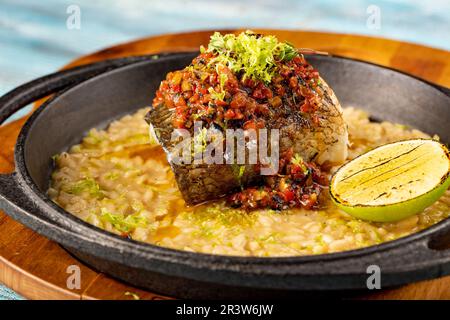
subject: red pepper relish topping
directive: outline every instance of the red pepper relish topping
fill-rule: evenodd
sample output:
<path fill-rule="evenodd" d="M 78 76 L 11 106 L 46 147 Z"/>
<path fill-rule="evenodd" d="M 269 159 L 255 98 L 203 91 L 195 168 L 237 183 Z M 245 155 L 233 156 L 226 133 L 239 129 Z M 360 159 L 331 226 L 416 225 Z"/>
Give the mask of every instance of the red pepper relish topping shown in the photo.
<path fill-rule="evenodd" d="M 291 44 L 279 42 L 274 36 L 264 36 L 248 31 L 237 36 L 231 34 L 223 35 L 214 33 L 207 49 L 202 48 L 200 55 L 185 69 L 168 73 L 166 79 L 162 81 L 153 101 L 154 108 L 163 103 L 169 108 L 175 108 L 176 113 L 173 122 L 174 128 L 193 128 L 193 121 L 202 121 L 206 128 L 213 124 L 226 128 L 263 128 L 269 120 L 274 110 L 284 104 L 297 109 L 301 112 L 313 114 L 317 107 L 320 81 L 318 73 Z"/>
<path fill-rule="evenodd" d="M 327 176 L 321 172 L 320 168 L 313 163 L 306 162 L 298 155 L 293 153 L 292 148 L 281 154 L 279 174 L 272 176 L 266 176 L 264 180 L 264 185 L 257 187 L 249 187 L 228 197 L 227 201 L 231 206 L 243 208 L 249 210 L 268 208 L 275 210 L 282 210 L 290 208 L 299 207 L 306 209 L 316 209 L 319 204 L 319 196 L 324 187 L 328 185 L 329 181 Z"/>

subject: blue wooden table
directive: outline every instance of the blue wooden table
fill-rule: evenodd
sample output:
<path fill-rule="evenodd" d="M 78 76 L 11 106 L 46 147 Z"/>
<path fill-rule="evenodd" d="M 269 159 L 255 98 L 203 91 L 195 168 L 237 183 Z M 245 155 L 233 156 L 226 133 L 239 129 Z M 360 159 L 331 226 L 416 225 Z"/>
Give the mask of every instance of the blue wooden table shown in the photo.
<path fill-rule="evenodd" d="M 165 0 L 161 1 L 145 0 L 77 0 L 0 0 L 0 95 L 29 80 L 57 70 L 78 56 L 115 44 L 150 35 L 199 29 L 248 28 L 268 28 L 303 29 L 345 33 L 363 34 L 397 39 L 450 50 L 450 0 L 425 1 L 421 0 L 398 0 L 392 1 L 352 0 L 342 1 L 320 0 L 311 1 L 303 0 L 267 0 L 259 1 L 227 0 L 209 1 Z M 20 298 L 14 293 L 0 285 L 0 299 L 15 299 Z M 13 116 L 17 119 L 23 112 Z"/>

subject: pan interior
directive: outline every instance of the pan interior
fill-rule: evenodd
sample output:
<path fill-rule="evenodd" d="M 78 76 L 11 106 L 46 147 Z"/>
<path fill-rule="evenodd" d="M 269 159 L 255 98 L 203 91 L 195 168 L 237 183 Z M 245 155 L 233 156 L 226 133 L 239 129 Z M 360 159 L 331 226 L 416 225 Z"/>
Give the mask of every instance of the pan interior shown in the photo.
<path fill-rule="evenodd" d="M 281 215 L 265 212 L 248 215 L 221 206 L 221 201 L 206 206 L 203 213 L 185 207 L 170 176 L 170 171 L 164 160 L 163 152 L 154 152 L 148 140 L 148 127 L 143 120 L 145 110 L 135 113 L 136 109 L 146 106 L 163 75 L 169 70 L 178 69 L 188 62 L 175 64 L 181 59 L 173 57 L 155 62 L 146 62 L 127 67 L 88 81 L 58 97 L 34 121 L 34 126 L 46 111 L 50 120 L 61 117 L 55 124 L 66 140 L 55 140 L 56 135 L 52 135 L 53 142 L 45 144 L 57 150 L 52 155 L 78 142 L 86 131 L 93 127 L 100 129 L 112 120 L 125 114 L 135 114 L 115 123 L 108 129 L 110 136 L 95 130 L 90 131 L 83 143 L 57 159 L 58 167 L 52 176 L 52 187 L 49 191 L 50 197 L 62 207 L 81 219 L 112 232 L 122 234 L 126 233 L 133 239 L 181 249 L 188 243 L 197 244 L 193 251 L 208 252 L 212 239 L 207 237 L 221 230 L 224 243 L 239 243 L 243 241 L 249 245 L 229 250 L 230 254 L 269 255 L 269 251 L 279 255 L 301 255 L 339 250 L 347 250 L 395 239 L 402 234 L 397 225 L 389 226 L 363 225 L 358 229 L 358 222 L 349 220 L 324 200 L 324 209 L 307 212 L 296 211 Z M 352 145 L 349 159 L 381 143 L 418 136 L 416 132 L 394 124 L 370 124 L 365 113 L 349 108 L 344 112 L 349 128 Z M 445 211 L 432 212 L 439 220 L 428 219 L 427 212 L 411 221 L 407 234 L 424 228 L 445 218 Z M 351 94 L 341 99 L 343 106 L 367 107 L 364 100 L 355 100 Z M 377 116 L 376 105 L 368 104 L 377 119 L 395 119 L 395 113 Z M 47 189 L 46 182 L 50 180 L 43 172 L 39 175 L 41 191 Z M 347 60 L 332 58 L 335 63 L 333 76 Z M 240 238 L 235 236 L 227 222 L 232 216 L 236 216 L 232 225 L 234 232 L 238 229 Z M 130 219 L 140 219 L 142 228 L 130 227 Z M 266 233 L 263 224 L 271 232 L 267 241 L 260 235 Z M 140 172 L 137 179 L 126 178 L 133 172 Z M 307 225 L 322 225 L 323 231 L 320 227 L 309 230 Z M 322 66 L 323 58 L 316 58 L 319 70 Z M 218 210 L 226 215 L 207 216 Z M 348 245 L 348 239 L 355 237 L 354 245 Z M 353 62 L 370 69 L 374 66 Z M 58 110 L 71 106 L 64 114 Z M 145 86 L 135 86 L 136 82 L 149 84 Z M 187 222 L 198 216 L 197 223 Z M 407 120 L 390 120 L 405 124 Z M 271 224 L 275 220 L 282 230 Z M 252 224 L 241 230 L 245 223 Z M 335 239 L 343 239 L 347 239 L 342 243 Z M 337 82 L 336 86 L 338 91 L 341 84 Z M 160 65 L 167 65 L 162 71 Z M 148 235 L 148 230 L 156 230 Z M 165 215 L 165 211 L 174 213 Z M 396 73 L 390 72 L 389 77 Z"/>

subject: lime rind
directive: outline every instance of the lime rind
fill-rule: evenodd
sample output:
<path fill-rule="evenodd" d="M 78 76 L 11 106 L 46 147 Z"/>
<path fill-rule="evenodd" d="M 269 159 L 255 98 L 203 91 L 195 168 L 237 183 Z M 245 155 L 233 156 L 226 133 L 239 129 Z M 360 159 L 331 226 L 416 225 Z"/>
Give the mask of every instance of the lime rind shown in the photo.
<path fill-rule="evenodd" d="M 440 198 L 450 186 L 450 174 L 449 170 L 445 175 L 441 177 L 440 182 L 433 189 L 429 190 L 418 196 L 399 202 L 381 205 L 349 204 L 338 196 L 336 196 L 334 190 L 335 178 L 341 170 L 346 170 L 351 163 L 357 159 L 366 155 L 367 154 L 363 154 L 343 166 L 334 174 L 330 184 L 330 194 L 333 201 L 341 210 L 357 218 L 364 220 L 378 222 L 392 222 L 404 219 L 413 215 L 421 212 Z M 442 144 L 435 140 L 419 139 L 412 140 L 400 141 L 392 144 L 403 142 L 422 140 L 423 141 L 428 141 L 439 144 L 444 152 L 448 161 L 450 162 L 449 153 L 448 149 Z M 372 152 L 379 148 L 377 148 L 370 151 Z M 385 147 L 387 145 L 379 147 Z"/>

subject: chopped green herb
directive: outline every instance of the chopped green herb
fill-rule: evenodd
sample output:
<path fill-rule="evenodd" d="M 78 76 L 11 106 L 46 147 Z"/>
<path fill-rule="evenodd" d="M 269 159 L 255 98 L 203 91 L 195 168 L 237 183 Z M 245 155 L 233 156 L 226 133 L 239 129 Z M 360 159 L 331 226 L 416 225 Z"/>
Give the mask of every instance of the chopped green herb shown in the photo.
<path fill-rule="evenodd" d="M 80 145 L 74 145 L 70 150 L 71 153 L 80 153 L 82 150 L 82 146 Z"/>
<path fill-rule="evenodd" d="M 81 180 L 80 180 L 71 186 L 67 193 L 69 193 L 77 195 L 83 192 L 88 192 L 91 196 L 98 197 L 96 198 L 103 196 L 103 192 L 101 191 L 99 186 L 95 180 L 91 178 L 85 178 Z"/>
<path fill-rule="evenodd" d="M 299 154 L 295 154 L 293 158 L 291 159 L 291 163 L 294 165 L 301 167 L 301 170 L 302 168 L 304 174 L 306 174 L 308 173 L 308 169 L 303 159 Z"/>
<path fill-rule="evenodd" d="M 232 166 L 233 171 L 234 175 L 239 183 L 239 184 L 243 189 L 243 186 L 241 181 L 243 176 L 245 172 L 245 165 L 238 165 L 235 163 L 233 163 Z"/>
<path fill-rule="evenodd" d="M 196 154 L 200 154 L 205 151 L 208 144 L 207 139 L 208 131 L 206 128 L 202 128 L 202 129 L 195 133 L 194 136 L 193 142 L 194 146 L 193 151 L 194 149 L 194 155 Z"/>
<path fill-rule="evenodd" d="M 111 223 L 115 229 L 122 232 L 127 233 L 134 231 L 138 227 L 143 227 L 147 226 L 147 219 L 138 215 L 139 214 L 134 214 L 126 216 L 122 214 L 113 214 L 109 212 L 106 208 L 101 208 L 101 214 L 102 212 L 101 219 L 102 221 Z"/>
<path fill-rule="evenodd" d="M 243 164 L 241 167 L 240 165 L 238 177 L 241 178 L 242 178 L 243 175 L 245 171 L 245 167 Z"/>
<path fill-rule="evenodd" d="M 90 130 L 86 137 L 89 140 L 83 140 L 89 144 L 96 145 L 100 143 L 104 140 L 101 136 L 99 136 L 97 131 L 95 129 L 91 130 Z"/>
<path fill-rule="evenodd" d="M 361 223 L 357 221 L 352 220 L 348 222 L 347 225 L 348 226 L 353 230 L 351 231 L 355 234 L 363 232 L 362 231 L 361 227 Z"/>
<path fill-rule="evenodd" d="M 120 175 L 119 174 L 118 172 L 110 172 L 106 174 L 105 178 L 109 180 L 114 180 L 118 179 Z"/>
<path fill-rule="evenodd" d="M 412 129 L 407 125 L 400 124 L 396 124 L 394 125 L 401 129 L 406 130 Z"/>
<path fill-rule="evenodd" d="M 140 211 L 144 210 L 144 206 L 143 203 L 137 200 L 133 200 L 135 201 L 132 201 L 131 205 L 132 209 L 136 212 L 142 212 Z"/>
<path fill-rule="evenodd" d="M 323 240 L 323 236 L 320 234 L 316 236 L 315 239 L 315 240 L 319 245 L 324 246 L 326 245 L 325 241 Z"/>
<path fill-rule="evenodd" d="M 219 79 L 220 83 L 220 87 L 222 88 L 222 91 L 224 87 L 227 80 L 228 80 L 228 76 L 226 74 L 222 73 L 220 73 Z"/>
<path fill-rule="evenodd" d="M 225 86 L 227 79 L 228 81 L 228 77 L 225 73 L 221 73 L 220 70 L 219 65 L 216 66 L 216 71 L 219 76 L 219 86 L 217 89 L 211 88 L 213 87 L 208 88 L 208 91 L 212 99 L 215 100 L 224 101 L 226 92 L 225 90 Z"/>
<path fill-rule="evenodd" d="M 190 213 L 185 213 L 185 218 L 194 220 L 196 224 L 200 224 L 204 225 L 206 223 L 213 224 L 215 228 L 219 229 L 224 226 L 236 228 L 236 229 L 245 228 L 251 226 L 254 222 L 256 216 L 250 213 L 242 214 L 241 210 L 229 208 L 224 206 L 223 203 L 216 203 L 205 207 L 201 206 L 196 210 L 195 210 L 194 214 Z"/>
<path fill-rule="evenodd" d="M 198 230 L 198 231 L 194 233 L 195 235 L 200 236 L 204 238 L 211 238 L 214 236 L 214 232 L 213 232 L 212 228 L 204 224 L 202 224 Z"/>
<path fill-rule="evenodd" d="M 213 61 L 218 62 L 226 66 L 235 73 L 243 72 L 245 77 L 260 80 L 269 83 L 276 72 L 276 62 L 281 61 L 289 61 L 299 54 L 291 44 L 283 42 L 279 42 L 275 36 L 263 36 L 256 34 L 251 31 L 246 31 L 237 36 L 232 34 L 221 35 L 218 31 L 211 36 L 207 51 L 219 54 Z"/>
<path fill-rule="evenodd" d="M 58 154 L 56 154 L 51 157 L 51 158 L 53 162 L 53 165 L 57 165 L 57 163 L 59 159 L 60 155 Z"/>
<path fill-rule="evenodd" d="M 224 100 L 225 96 L 225 92 L 226 91 L 222 90 L 219 92 L 215 91 L 214 88 L 210 87 L 209 89 L 208 87 L 208 91 L 210 95 L 213 100 Z"/>

